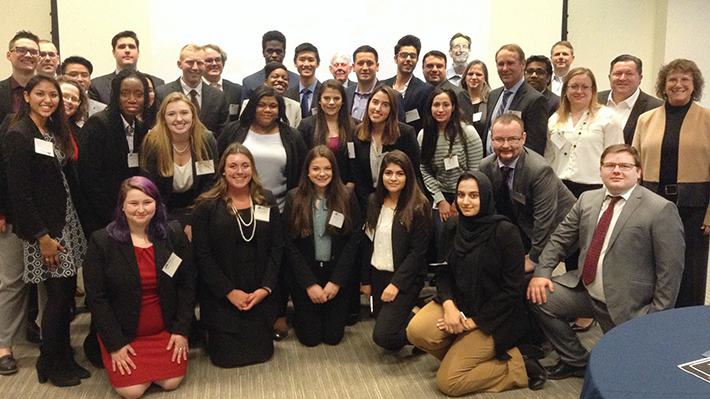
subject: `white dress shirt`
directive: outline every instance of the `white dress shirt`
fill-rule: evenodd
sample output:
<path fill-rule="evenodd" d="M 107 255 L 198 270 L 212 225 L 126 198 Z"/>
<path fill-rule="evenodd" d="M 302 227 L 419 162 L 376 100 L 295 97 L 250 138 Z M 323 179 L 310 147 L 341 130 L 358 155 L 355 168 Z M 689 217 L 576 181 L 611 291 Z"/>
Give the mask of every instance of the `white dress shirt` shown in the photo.
<path fill-rule="evenodd" d="M 198 87 L 193 88 L 189 87 L 183 80 L 184 79 L 180 78 L 180 83 L 182 87 L 184 95 L 185 94 L 191 101 L 190 91 L 195 90 L 197 94 L 196 98 L 201 109 L 202 105 L 202 85 L 201 83 L 196 86 Z"/>
<path fill-rule="evenodd" d="M 614 111 L 615 117 L 622 127 L 625 127 L 631 112 L 639 96 L 640 92 L 640 88 L 636 88 L 638 89 L 627 99 L 616 104 L 612 98 L 612 93 L 610 90 L 608 99 L 606 103 L 606 107 Z"/>
<path fill-rule="evenodd" d="M 371 265 L 379 270 L 384 271 L 394 272 L 392 241 L 392 227 L 394 218 L 395 210 L 383 205 L 381 209 L 374 235 L 373 244 L 374 244 Z"/>

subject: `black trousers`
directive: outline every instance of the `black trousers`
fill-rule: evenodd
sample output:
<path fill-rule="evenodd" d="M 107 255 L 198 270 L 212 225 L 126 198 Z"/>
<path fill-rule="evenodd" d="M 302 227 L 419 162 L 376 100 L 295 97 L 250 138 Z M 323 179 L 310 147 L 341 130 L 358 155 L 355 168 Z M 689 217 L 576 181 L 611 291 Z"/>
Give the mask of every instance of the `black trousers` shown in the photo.
<path fill-rule="evenodd" d="M 76 276 L 64 278 L 50 278 L 44 282 L 47 293 L 47 302 L 41 319 L 42 343 L 40 346 L 40 356 L 48 360 L 55 367 L 61 367 L 65 357 L 71 354 L 70 333 L 70 327 L 71 319 L 70 308 L 75 296 L 76 284 Z"/>
<path fill-rule="evenodd" d="M 322 304 L 313 303 L 306 291 L 295 286 L 291 286 L 291 297 L 295 310 L 293 324 L 297 337 L 302 344 L 310 347 L 325 343 L 329 345 L 336 345 L 342 340 L 347 319 L 349 314 L 348 309 L 350 298 L 351 284 L 342 286 L 334 298 Z"/>
<path fill-rule="evenodd" d="M 702 226 L 707 208 L 701 207 L 679 207 L 678 210 L 684 226 L 686 247 L 685 250 L 685 264 L 679 292 L 675 307 L 682 307 L 703 305 L 705 300 L 705 292 L 707 273 L 707 267 L 709 243 L 709 237 L 703 233 Z"/>
<path fill-rule="evenodd" d="M 379 270 L 372 267 L 371 272 L 372 293 L 374 313 L 376 320 L 373 332 L 373 340 L 379 346 L 387 350 L 396 351 L 410 343 L 406 335 L 406 327 L 414 315 L 412 311 L 417 302 L 420 292 L 423 287 L 423 281 L 416 281 L 411 287 L 399 287 L 399 293 L 392 302 L 382 302 L 381 297 L 384 290 L 389 284 L 394 273 Z"/>

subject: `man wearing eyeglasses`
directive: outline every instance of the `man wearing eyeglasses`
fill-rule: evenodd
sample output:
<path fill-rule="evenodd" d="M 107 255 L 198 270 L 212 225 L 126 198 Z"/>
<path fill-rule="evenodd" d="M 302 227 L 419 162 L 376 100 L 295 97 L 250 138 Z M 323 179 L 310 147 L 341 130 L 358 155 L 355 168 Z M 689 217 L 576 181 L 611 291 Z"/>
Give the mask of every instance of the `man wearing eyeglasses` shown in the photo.
<path fill-rule="evenodd" d="M 206 68 L 205 59 L 205 52 L 203 48 L 195 44 L 188 44 L 181 49 L 177 66 L 182 70 L 182 76 L 173 82 L 157 87 L 156 92 L 156 101 L 160 104 L 170 93 L 177 92 L 185 94 L 189 100 L 193 103 L 198 111 L 200 121 L 204 124 L 206 128 L 218 136 L 229 117 L 229 107 L 224 93 L 203 81 L 203 76 Z"/>
<path fill-rule="evenodd" d="M 467 65 L 470 52 L 471 38 L 465 34 L 458 32 L 450 39 L 450 47 L 449 54 L 452 59 L 452 65 L 446 72 L 446 79 L 456 86 L 460 86 L 462 75 Z"/>
<path fill-rule="evenodd" d="M 606 147 L 601 156 L 600 174 L 605 187 L 583 193 L 563 221 L 554 232 L 543 250 L 527 291 L 527 297 L 533 304 L 532 308 L 543 330 L 560 357 L 560 362 L 548 368 L 550 380 L 584 376 L 589 353 L 581 344 L 568 321 L 580 317 L 595 317 L 604 333 L 624 322 L 651 313 L 673 308 L 677 297 L 684 265 L 685 242 L 682 223 L 675 205 L 638 184 L 641 174 L 639 152 L 626 143 Z M 553 278 L 552 271 L 577 245 L 580 249 L 579 268 Z"/>
<path fill-rule="evenodd" d="M 550 81 L 553 71 L 552 65 L 550 59 L 542 55 L 534 55 L 527 58 L 526 62 L 525 77 L 526 82 L 541 93 L 548 100 L 548 117 L 555 113 L 559 109 L 560 103 L 560 97 L 554 93 L 549 88 Z"/>
<path fill-rule="evenodd" d="M 36 74 L 44 74 L 52 77 L 56 77 L 57 69 L 59 65 L 60 57 L 55 45 L 50 41 L 46 40 L 40 40 L 39 43 L 40 48 L 38 61 L 36 69 Z"/>
<path fill-rule="evenodd" d="M 493 122 L 492 133 L 492 144 L 494 153 L 482 159 L 479 169 L 492 181 L 497 212 L 508 217 L 519 228 L 526 252 L 525 263 L 526 272 L 533 271 L 540 255 L 550 236 L 575 203 L 575 198 L 557 176 L 542 156 L 524 147 L 526 136 L 522 119 L 512 114 L 503 114 Z"/>
<path fill-rule="evenodd" d="M 407 35 L 402 37 L 394 48 L 394 60 L 397 65 L 397 75 L 382 82 L 384 84 L 392 87 L 403 96 L 402 103 L 405 113 L 404 118 L 405 122 L 411 126 L 418 132 L 422 129 L 423 123 L 423 118 L 426 112 L 432 112 L 426 110 L 426 104 L 429 94 L 434 90 L 434 86 L 427 83 L 414 76 L 413 72 L 416 66 L 421 48 L 421 41 L 415 36 L 411 35 Z"/>
<path fill-rule="evenodd" d="M 16 113 L 23 101 L 23 96 L 24 88 L 27 83 L 35 74 L 35 70 L 38 62 L 39 50 L 39 37 L 28 31 L 20 31 L 10 40 L 7 55 L 7 59 L 12 63 L 12 75 L 8 78 L 0 83 L 0 123 L 4 120 L 5 116 L 9 114 Z"/>
<path fill-rule="evenodd" d="M 203 76 L 204 82 L 220 90 L 224 93 L 229 107 L 229 117 L 230 121 L 237 120 L 240 112 L 242 93 L 242 85 L 232 82 L 222 77 L 223 70 L 227 60 L 227 53 L 219 46 L 212 44 L 204 45 L 205 59 L 205 70 Z"/>
<path fill-rule="evenodd" d="M 273 30 L 265 33 L 262 37 L 262 52 L 266 65 L 270 62 L 276 62 L 283 63 L 286 53 L 286 37 L 279 31 Z M 242 82 L 242 102 L 248 99 L 256 88 L 264 85 L 265 79 L 264 69 L 262 68 L 254 73 L 244 78 Z M 299 75 L 291 71 L 288 71 L 289 77 L 289 88 L 298 87 Z"/>

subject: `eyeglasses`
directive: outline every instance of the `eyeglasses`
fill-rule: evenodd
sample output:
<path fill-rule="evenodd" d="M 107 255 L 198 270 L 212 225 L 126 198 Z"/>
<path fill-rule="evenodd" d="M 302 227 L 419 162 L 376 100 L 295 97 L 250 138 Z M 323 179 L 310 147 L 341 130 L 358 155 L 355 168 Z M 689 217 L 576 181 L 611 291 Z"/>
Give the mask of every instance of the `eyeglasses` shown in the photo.
<path fill-rule="evenodd" d="M 48 52 L 40 51 L 39 53 L 39 57 L 43 58 L 49 56 L 50 58 L 54 58 L 58 56 L 59 55 L 55 52 Z"/>
<path fill-rule="evenodd" d="M 9 51 L 14 51 L 20 56 L 25 56 L 28 52 L 31 56 L 36 57 L 39 55 L 39 50 L 26 48 L 27 47 L 16 47 L 12 49 Z"/>
<path fill-rule="evenodd" d="M 82 103 L 81 102 L 80 98 L 76 97 L 77 96 L 72 96 L 68 94 L 64 94 L 63 96 L 63 100 L 66 102 L 72 102 L 78 104 Z"/>
<path fill-rule="evenodd" d="M 207 64 L 217 63 L 218 64 L 223 62 L 221 61 L 223 61 L 221 57 L 217 57 L 213 58 L 207 58 L 203 61 Z"/>
<path fill-rule="evenodd" d="M 498 144 L 504 144 L 506 141 L 511 144 L 515 144 L 519 143 L 522 139 L 524 137 L 520 136 L 513 136 L 515 137 L 510 137 L 506 138 L 502 137 L 496 137 L 492 138 L 492 141 L 497 143 Z"/>
<path fill-rule="evenodd" d="M 627 163 L 618 163 L 620 164 L 614 163 L 609 162 L 607 163 L 602 163 L 601 166 L 604 170 L 609 171 L 613 171 L 618 166 L 620 170 L 626 172 L 630 171 L 637 166 L 635 164 Z"/>
<path fill-rule="evenodd" d="M 531 69 L 525 69 L 525 75 L 532 76 L 530 75 L 536 74 L 539 76 L 549 75 L 548 74 L 546 70 L 538 68 L 538 69 L 529 68 Z"/>
<path fill-rule="evenodd" d="M 569 91 L 579 91 L 579 90 L 583 91 L 587 91 L 591 89 L 591 86 L 585 85 L 571 85 L 567 87 L 568 92 Z"/>
<path fill-rule="evenodd" d="M 457 50 L 468 50 L 470 49 L 469 45 L 465 45 L 460 44 L 453 46 L 452 49 Z"/>
<path fill-rule="evenodd" d="M 414 60 L 415 58 L 416 60 L 418 56 L 417 53 L 410 53 L 404 52 L 400 52 L 397 54 L 399 58 L 404 59 L 410 58 Z"/>

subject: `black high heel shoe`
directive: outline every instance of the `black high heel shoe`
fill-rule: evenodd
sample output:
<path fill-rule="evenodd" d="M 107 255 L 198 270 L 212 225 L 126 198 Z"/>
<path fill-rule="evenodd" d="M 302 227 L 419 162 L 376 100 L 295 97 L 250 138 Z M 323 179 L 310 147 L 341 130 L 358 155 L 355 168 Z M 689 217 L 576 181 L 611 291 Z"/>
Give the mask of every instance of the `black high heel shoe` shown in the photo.
<path fill-rule="evenodd" d="M 72 371 L 65 367 L 52 367 L 48 359 L 45 358 L 40 355 L 36 365 L 37 374 L 39 383 L 43 384 L 49 380 L 52 384 L 58 387 L 65 387 L 79 385 L 81 381 L 80 379 L 72 374 Z"/>

